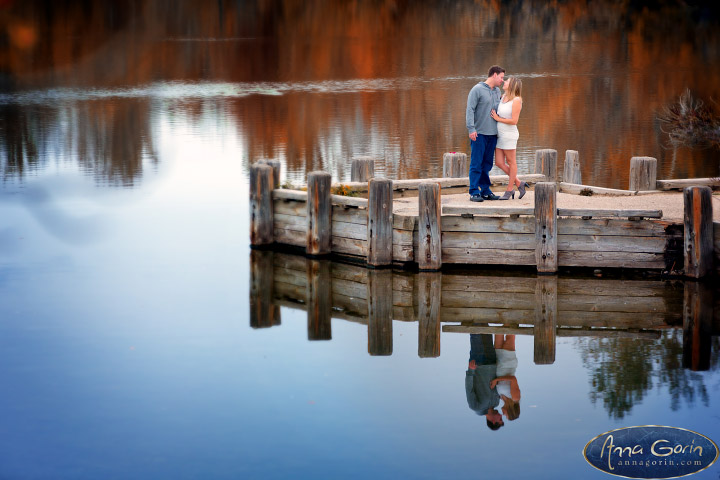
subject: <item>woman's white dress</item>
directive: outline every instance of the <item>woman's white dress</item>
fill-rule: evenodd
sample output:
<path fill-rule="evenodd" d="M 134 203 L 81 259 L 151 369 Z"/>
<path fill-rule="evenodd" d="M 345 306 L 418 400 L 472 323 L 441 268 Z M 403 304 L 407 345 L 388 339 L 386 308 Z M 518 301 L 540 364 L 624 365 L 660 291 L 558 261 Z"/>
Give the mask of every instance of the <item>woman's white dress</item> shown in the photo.
<path fill-rule="evenodd" d="M 499 122 L 497 123 L 498 135 L 497 148 L 505 150 L 515 150 L 519 136 L 517 125 L 510 125 Z M 512 105 L 514 100 L 513 100 L 499 104 L 497 111 L 498 116 L 507 119 L 512 118 Z"/>

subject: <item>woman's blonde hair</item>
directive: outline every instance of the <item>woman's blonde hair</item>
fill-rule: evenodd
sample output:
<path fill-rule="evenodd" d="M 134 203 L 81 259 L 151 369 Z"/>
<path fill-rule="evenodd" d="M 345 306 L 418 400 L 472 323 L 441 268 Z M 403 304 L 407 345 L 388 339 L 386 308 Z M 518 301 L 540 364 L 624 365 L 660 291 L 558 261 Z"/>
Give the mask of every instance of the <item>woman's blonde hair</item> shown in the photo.
<path fill-rule="evenodd" d="M 505 94 L 506 101 L 510 101 L 517 97 L 521 97 L 522 87 L 522 81 L 518 78 L 513 76 L 508 79 L 509 84 Z"/>

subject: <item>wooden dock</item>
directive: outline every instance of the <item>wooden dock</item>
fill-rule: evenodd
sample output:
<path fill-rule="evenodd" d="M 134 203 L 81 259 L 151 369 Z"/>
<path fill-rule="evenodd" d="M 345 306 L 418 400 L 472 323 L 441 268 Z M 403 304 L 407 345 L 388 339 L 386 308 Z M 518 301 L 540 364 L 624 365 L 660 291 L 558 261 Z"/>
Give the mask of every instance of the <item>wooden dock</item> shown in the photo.
<path fill-rule="evenodd" d="M 439 357 L 441 332 L 532 335 L 535 343 L 534 360 L 537 364 L 554 363 L 556 339 L 560 337 L 604 337 L 658 340 L 666 329 L 684 329 L 684 357 L 688 366 L 700 370 L 709 365 L 710 337 L 719 333 L 720 323 L 708 282 L 598 279 L 594 278 L 566 278 L 553 275 L 524 275 L 519 273 L 509 276 L 452 272 L 426 272 L 414 273 L 389 269 L 369 269 L 363 266 L 257 249 L 251 251 L 250 325 L 255 329 L 281 325 L 281 306 L 307 311 L 308 340 L 330 340 L 332 336 L 331 318 L 368 325 L 368 352 L 372 355 L 391 355 L 393 350 L 393 321 L 418 322 L 418 356 L 423 357 Z"/>
<path fill-rule="evenodd" d="M 291 246 L 311 257 L 334 255 L 375 268 L 396 265 L 415 265 L 421 270 L 438 271 L 444 264 L 533 266 L 541 273 L 554 273 L 563 267 L 627 268 L 679 274 L 698 279 L 720 271 L 720 223 L 712 223 L 711 188 L 719 186 L 715 179 L 656 180 L 653 175 L 654 158 L 634 157 L 631 162 L 631 186 L 652 190 L 614 191 L 564 182 L 557 175 L 557 153 L 553 150 L 540 150 L 536 157 L 536 173 L 518 177 L 534 185 L 534 208 L 514 208 L 483 205 L 463 206 L 442 205 L 442 194 L 468 190 L 467 159 L 464 154 L 446 154 L 444 171 L 448 178 L 417 180 L 391 180 L 379 178 L 360 178 L 345 185 L 331 185 L 329 173 L 315 172 L 309 175 L 306 189 L 293 190 L 274 188 L 279 182 L 279 162 L 259 162 L 251 168 L 251 243 L 254 247 Z M 640 195 L 671 188 L 684 189 L 685 218 L 683 222 L 663 220 L 660 210 L 636 210 L 557 208 L 557 191 L 603 194 Z M 418 215 L 405 215 L 394 212 L 394 202 L 406 196 L 417 196 Z M 371 175 L 374 170 L 368 159 L 360 159 L 352 168 L 356 175 Z M 570 172 L 577 163 L 577 154 L 568 150 L 565 173 L 576 180 L 579 174 Z M 497 184 L 507 183 L 507 175 L 491 178 Z"/>

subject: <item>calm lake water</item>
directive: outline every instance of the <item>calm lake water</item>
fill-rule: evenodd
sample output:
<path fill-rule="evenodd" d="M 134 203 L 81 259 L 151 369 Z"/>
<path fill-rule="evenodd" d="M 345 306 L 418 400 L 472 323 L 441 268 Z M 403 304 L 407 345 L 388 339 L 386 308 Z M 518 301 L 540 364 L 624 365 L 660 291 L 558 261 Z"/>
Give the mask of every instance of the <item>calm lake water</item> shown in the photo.
<path fill-rule="evenodd" d="M 98 5 L 10 1 L 0 6 L 4 42 L 0 44 L 0 304 L 4 307 L 0 323 L 0 479 L 249 478 L 606 478 L 583 460 L 582 449 L 596 435 L 623 426 L 657 424 L 691 429 L 720 442 L 720 382 L 717 289 L 702 297 L 715 318 L 701 329 L 700 363 L 692 364 L 691 332 L 682 329 L 685 282 L 607 274 L 602 278 L 561 275 L 557 281 L 559 318 L 571 325 L 621 329 L 598 337 L 579 331 L 558 334 L 552 364 L 536 363 L 536 338 L 522 333 L 516 336 L 521 415 L 495 432 L 468 405 L 465 387 L 472 329 L 506 323 L 525 329 L 536 308 L 533 272 L 443 272 L 442 324 L 436 356 L 419 355 L 420 332 L 414 289 L 393 298 L 392 320 L 379 341 L 364 282 L 327 282 L 333 319 L 319 327 L 308 318 L 303 269 L 276 259 L 259 271 L 273 274 L 263 300 L 273 308 L 273 322 L 255 316 L 258 291 L 251 289 L 248 206 L 248 168 L 258 158 L 281 159 L 283 180 L 301 183 L 309 170 L 324 169 L 340 181 L 349 180 L 349 161 L 354 154 L 376 154 L 380 173 L 395 179 L 440 176 L 443 151 L 469 151 L 463 117 L 467 92 L 495 62 L 522 78 L 526 101 L 520 124 L 520 173 L 531 172 L 535 148 L 579 149 L 585 183 L 626 189 L 631 155 L 657 156 L 660 178 L 706 177 L 720 175 L 716 151 L 670 146 L 656 116 L 686 88 L 705 101 L 720 97 L 720 54 L 715 11 L 634 10 L 612 5 L 467 2 L 416 5 L 402 2 L 157 2 Z M 393 272 L 393 285 L 418 281 L 413 273 Z M 693 478 L 719 478 L 718 464 Z M 626 330 L 632 317 L 643 326 Z"/>

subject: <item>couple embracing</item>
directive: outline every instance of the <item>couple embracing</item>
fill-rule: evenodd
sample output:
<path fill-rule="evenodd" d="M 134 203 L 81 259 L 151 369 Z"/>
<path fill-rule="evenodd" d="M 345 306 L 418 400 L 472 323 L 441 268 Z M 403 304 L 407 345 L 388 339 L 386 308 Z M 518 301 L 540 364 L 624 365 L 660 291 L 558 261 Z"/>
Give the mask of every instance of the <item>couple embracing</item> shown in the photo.
<path fill-rule="evenodd" d="M 496 65 L 489 69 L 488 78 L 473 87 L 468 96 L 466 112 L 466 124 L 471 142 L 471 159 L 469 172 L 470 190 L 470 201 L 480 202 L 487 200 L 508 200 L 515 197 L 514 189 L 517 185 L 520 199 L 525 195 L 528 184 L 517 179 L 516 147 L 519 136 L 517 125 L 522 106 L 522 81 L 516 77 L 505 77 L 505 69 Z M 500 198 L 490 190 L 489 173 L 493 165 L 493 156 L 497 166 L 509 176 L 508 188 Z"/>

